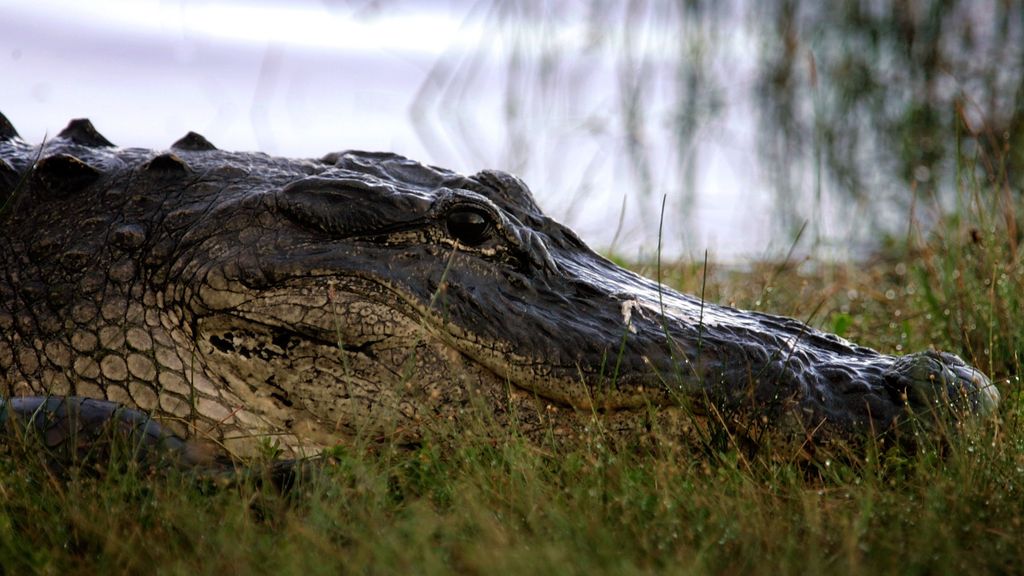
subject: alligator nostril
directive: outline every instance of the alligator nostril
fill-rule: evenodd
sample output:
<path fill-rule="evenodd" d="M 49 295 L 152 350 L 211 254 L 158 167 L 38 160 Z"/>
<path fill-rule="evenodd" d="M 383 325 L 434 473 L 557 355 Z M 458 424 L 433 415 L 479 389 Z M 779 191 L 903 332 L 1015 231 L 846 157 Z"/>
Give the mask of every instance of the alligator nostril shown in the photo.
<path fill-rule="evenodd" d="M 998 405 L 1000 398 L 999 392 L 985 375 L 965 363 L 956 355 L 935 351 L 928 351 L 899 357 L 894 363 L 891 370 L 893 384 L 903 393 L 910 408 L 916 412 L 952 412 L 954 416 L 961 417 L 976 415 L 983 416 L 992 413 Z"/>

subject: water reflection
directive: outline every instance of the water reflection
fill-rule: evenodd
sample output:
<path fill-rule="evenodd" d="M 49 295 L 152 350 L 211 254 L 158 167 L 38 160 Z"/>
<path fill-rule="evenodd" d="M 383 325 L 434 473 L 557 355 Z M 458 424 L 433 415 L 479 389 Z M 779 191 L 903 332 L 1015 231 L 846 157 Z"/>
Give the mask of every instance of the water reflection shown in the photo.
<path fill-rule="evenodd" d="M 798 249 L 853 258 L 884 233 L 906 229 L 911 205 L 919 218 L 935 217 L 939 206 L 951 207 L 956 188 L 971 178 L 1002 183 L 1005 193 L 1019 194 L 1024 112 L 1022 6 L 1007 1 L 909 0 L 814 2 L 797 0 L 561 1 L 194 2 L 13 0 L 0 5 L 0 108 L 31 141 L 57 132 L 69 117 L 89 116 L 115 143 L 162 148 L 189 130 L 203 131 L 222 149 L 257 149 L 298 157 L 341 148 L 388 149 L 467 172 L 493 166 L 517 172 L 531 184 L 548 213 L 576 228 L 592 245 L 632 258 L 652 255 L 657 246 L 662 198 L 668 199 L 661 245 L 668 255 L 701 258 L 706 248 L 718 259 L 785 254 L 799 229 L 806 229 Z"/>

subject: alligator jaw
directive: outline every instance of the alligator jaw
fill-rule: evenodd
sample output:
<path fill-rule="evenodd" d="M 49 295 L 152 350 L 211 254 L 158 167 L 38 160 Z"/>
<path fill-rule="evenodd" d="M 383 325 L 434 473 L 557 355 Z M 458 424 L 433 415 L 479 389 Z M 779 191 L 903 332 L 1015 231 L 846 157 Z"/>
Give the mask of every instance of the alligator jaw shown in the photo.
<path fill-rule="evenodd" d="M 288 435 L 290 441 L 326 444 L 361 427 L 416 429 L 432 419 L 458 420 L 473 406 L 487 406 L 501 423 L 528 422 L 543 431 L 546 416 L 521 398 L 548 400 L 576 409 L 558 411 L 558 425 L 570 428 L 595 414 L 642 429 L 647 406 L 694 405 L 769 425 L 793 420 L 809 429 L 866 434 L 889 430 L 922 413 L 957 419 L 994 412 L 999 396 L 988 380 L 954 356 L 931 352 L 896 358 L 851 344 L 794 320 L 706 303 L 626 271 L 591 251 L 573 232 L 544 215 L 523 182 L 494 170 L 466 176 L 387 153 L 345 152 L 306 161 L 221 151 L 194 133 L 172 145 L 173 152 L 114 147 L 87 122 L 75 121 L 60 136 L 36 147 L 23 142 L 0 115 L 0 200 L 6 198 L 0 251 L 0 391 L 8 395 L 87 395 L 152 411 L 183 432 L 217 436 Z"/>

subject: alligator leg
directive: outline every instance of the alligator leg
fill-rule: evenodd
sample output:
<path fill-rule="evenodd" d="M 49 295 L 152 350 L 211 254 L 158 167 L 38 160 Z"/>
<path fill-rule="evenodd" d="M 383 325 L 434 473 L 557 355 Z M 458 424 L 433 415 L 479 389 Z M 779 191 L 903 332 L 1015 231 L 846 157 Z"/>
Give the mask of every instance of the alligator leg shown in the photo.
<path fill-rule="evenodd" d="M 32 396 L 0 399 L 0 432 L 6 441 L 21 439 L 29 446 L 45 450 L 48 463 L 63 466 L 110 457 L 109 451 L 118 448 L 129 449 L 133 459 L 145 463 L 161 463 L 185 468 L 210 463 L 196 444 L 187 442 L 169 432 L 145 413 L 110 401 L 79 397 Z"/>
<path fill-rule="evenodd" d="M 316 459 L 289 459 L 273 461 L 267 469 L 259 470 L 238 466 L 226 453 L 198 442 L 184 440 L 170 432 L 144 412 L 110 401 L 74 396 L 31 396 L 0 399 L 0 445 L 16 445 L 43 449 L 47 467 L 59 472 L 71 467 L 91 463 L 101 466 L 114 455 L 114 450 L 126 450 L 130 460 L 153 469 L 168 467 L 194 472 L 198 478 L 230 485 L 247 477 L 261 483 L 265 479 L 278 489 L 289 490 L 300 476 L 309 474 L 317 464 Z"/>

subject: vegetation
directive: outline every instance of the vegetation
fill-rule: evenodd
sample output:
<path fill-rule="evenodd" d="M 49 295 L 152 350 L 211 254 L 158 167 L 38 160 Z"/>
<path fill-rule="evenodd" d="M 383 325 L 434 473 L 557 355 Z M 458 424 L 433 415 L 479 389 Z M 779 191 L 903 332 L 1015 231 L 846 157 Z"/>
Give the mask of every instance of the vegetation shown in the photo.
<path fill-rule="evenodd" d="M 1024 327 L 1024 264 L 1021 253 L 1019 162 L 1022 116 L 1019 50 L 988 50 L 985 37 L 995 46 L 1020 46 L 1019 5 L 992 2 L 994 30 L 973 36 L 955 26 L 970 4 L 958 1 L 843 3 L 843 10 L 815 10 L 796 0 L 766 3 L 764 19 L 778 23 L 779 37 L 762 52 L 772 56 L 754 88 L 765 95 L 766 135 L 780 138 L 763 146 L 784 168 L 809 155 L 830 182 L 860 200 L 876 191 L 868 176 L 882 171 L 887 185 L 912 193 L 906 202 L 875 205 L 906 207 L 905 232 L 888 238 L 867 261 L 831 263 L 808 259 L 754 263 L 739 269 L 698 262 L 668 266 L 633 262 L 646 274 L 716 302 L 788 315 L 891 354 L 935 347 L 960 354 L 992 376 L 1004 398 L 998 419 L 922 442 L 917 450 L 870 446 L 807 457 L 767 446 L 755 451 L 730 445 L 695 446 L 673 442 L 670 429 L 648 446 L 612 446 L 599 434 L 571 449 L 527 442 L 515 430 L 495 429 L 485 422 L 408 447 L 359 440 L 328 451 L 322 464 L 282 492 L 259 474 L 230 483 L 176 472 L 153 474 L 116 455 L 99 470 L 77 468 L 59 474 L 18 446 L 0 454 L 0 573 L 324 573 L 524 573 L 551 574 L 708 573 L 1014 573 L 1024 566 L 1024 412 L 1019 383 Z M 678 74 L 677 153 L 691 146 L 723 88 L 708 79 L 712 61 L 690 58 Z M 643 117 L 624 113 L 622 140 L 634 145 Z M 779 193 L 780 211 L 807 207 L 792 194 Z M 717 43 L 715 34 L 687 49 L 699 56 Z M 974 91 L 935 88 L 948 76 Z M 868 148 L 882 157 L 852 167 Z M 643 148 L 630 158 L 645 175 Z M 623 107 L 636 112 L 646 106 L 623 97 Z M 988 63 L 981 71 L 957 68 L 971 62 Z M 596 29 L 608 28 L 595 9 Z M 694 10 L 714 3 L 686 2 Z M 1000 92 L 1012 96 L 989 106 Z"/>
<path fill-rule="evenodd" d="M 728 251 L 727 236 L 704 220 L 734 178 L 745 185 L 752 203 L 764 193 L 773 198 L 771 219 L 749 222 L 778 239 L 801 229 L 822 248 L 860 256 L 880 235 L 898 233 L 916 204 L 915 219 L 931 224 L 955 203 L 954 172 L 970 168 L 983 182 L 1002 182 L 1013 195 L 1021 194 L 1024 157 L 1024 3 L 1001 0 L 689 0 L 673 2 L 638 0 L 627 2 L 526 0 L 518 2 L 484 2 L 473 15 L 483 20 L 478 49 L 467 54 L 456 49 L 438 59 L 414 106 L 412 119 L 426 149 L 439 158 L 464 157 L 469 166 L 495 166 L 517 173 L 548 198 L 549 206 L 569 206 L 553 215 L 573 223 L 592 225 L 593 205 L 623 207 L 626 225 L 601 222 L 623 234 L 603 239 L 632 257 L 638 253 L 634 235 L 655 226 L 661 198 L 666 197 L 669 222 L 689 235 L 679 246 L 700 260 L 707 231 Z M 503 121 L 496 129 L 505 139 L 492 149 L 483 146 L 475 106 L 493 85 L 503 86 L 504 99 L 487 103 Z M 985 159 L 968 167 L 962 160 L 964 154 Z"/>
<path fill-rule="evenodd" d="M 409 448 L 359 441 L 330 450 L 323 464 L 283 492 L 255 476 L 228 484 L 177 472 L 151 474 L 115 455 L 101 473 L 89 468 L 53 473 L 28 451 L 10 450 L 0 461 L 0 563 L 8 573 L 432 573 L 821 573 L 950 573 L 1015 571 L 1024 561 L 1021 532 L 1024 509 L 1024 422 L 1018 388 L 1022 267 L 1006 204 L 993 195 L 967 194 L 960 214 L 942 229 L 924 233 L 914 228 L 869 263 L 826 264 L 813 261 L 764 263 L 739 271 L 700 265 L 662 266 L 666 282 L 737 306 L 788 313 L 889 353 L 935 347 L 959 352 L 994 375 L 1005 397 L 999 420 L 926 442 L 916 451 L 871 448 L 817 455 L 812 461 L 768 447 L 755 453 L 727 445 L 708 450 L 671 442 L 672 431 L 661 431 L 660 442 L 644 446 L 611 446 L 599 435 L 570 450 L 527 442 L 513 430 L 494 430 L 486 422 Z"/>

